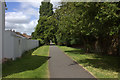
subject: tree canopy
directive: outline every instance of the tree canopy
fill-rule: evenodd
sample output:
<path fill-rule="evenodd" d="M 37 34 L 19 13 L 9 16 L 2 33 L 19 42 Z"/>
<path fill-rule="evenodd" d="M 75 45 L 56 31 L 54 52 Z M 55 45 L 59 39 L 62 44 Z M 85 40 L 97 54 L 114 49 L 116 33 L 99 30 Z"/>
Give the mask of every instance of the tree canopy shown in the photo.
<path fill-rule="evenodd" d="M 48 40 L 55 39 L 55 42 L 61 45 L 65 45 L 69 46 L 78 45 L 82 47 L 87 51 L 85 52 L 90 52 L 95 51 L 105 53 L 117 53 L 118 45 L 118 40 L 120 25 L 119 23 L 120 19 L 120 1 L 119 3 L 109 2 L 100 2 L 102 3 L 96 2 L 84 2 L 86 3 L 78 2 L 62 2 L 60 7 L 53 13 L 53 11 L 52 4 L 49 2 L 42 2 L 42 4 L 40 8 L 40 19 L 38 24 L 36 27 L 34 34 L 38 36 L 35 38 L 39 38 L 45 40 L 43 41 Z"/>
<path fill-rule="evenodd" d="M 52 19 L 51 18 L 53 14 L 53 5 L 49 2 L 51 1 L 47 2 L 44 0 L 41 4 L 39 14 L 40 12 L 40 20 L 39 18 L 38 23 L 35 29 L 35 33 L 34 31 L 32 35 L 34 39 L 39 39 L 44 41 L 44 43 L 49 44 L 50 38 L 53 32 L 54 27 L 53 29 L 52 27 L 54 26 L 50 24 L 54 23 L 50 21 L 52 21 Z"/>

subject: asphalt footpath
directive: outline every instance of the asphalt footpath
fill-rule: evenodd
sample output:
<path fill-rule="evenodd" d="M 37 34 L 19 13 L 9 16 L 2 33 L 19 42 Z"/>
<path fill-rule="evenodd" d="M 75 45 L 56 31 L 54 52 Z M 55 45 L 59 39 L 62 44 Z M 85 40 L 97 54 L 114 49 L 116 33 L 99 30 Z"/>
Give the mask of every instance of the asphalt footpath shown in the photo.
<path fill-rule="evenodd" d="M 56 46 L 54 45 L 50 45 L 50 51 L 49 55 L 51 58 L 49 60 L 49 66 L 50 78 L 65 78 L 69 80 L 71 79 L 75 80 L 75 78 L 79 80 L 81 79 L 85 79 L 85 78 L 89 80 L 91 79 L 92 80 L 97 80 L 93 77 L 95 76 L 93 76 L 87 71 L 74 61 L 69 57 L 62 51 Z"/>

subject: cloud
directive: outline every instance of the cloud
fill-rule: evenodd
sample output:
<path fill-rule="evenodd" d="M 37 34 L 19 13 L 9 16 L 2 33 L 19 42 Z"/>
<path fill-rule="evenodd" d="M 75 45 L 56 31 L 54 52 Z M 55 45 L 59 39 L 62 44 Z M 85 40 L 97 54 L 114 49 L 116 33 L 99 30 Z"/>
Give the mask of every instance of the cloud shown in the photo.
<path fill-rule="evenodd" d="M 25 15 L 33 17 L 33 16 L 38 19 L 39 17 L 39 10 L 41 3 L 40 1 L 39 3 L 33 2 L 21 2 L 19 8 L 20 9 L 13 9 L 17 12 L 23 12 L 24 15 L 25 13 Z"/>
<path fill-rule="evenodd" d="M 34 17 L 37 19 L 39 19 L 39 10 L 34 8 L 30 8 L 32 7 L 26 9 L 22 9 L 19 11 L 22 11 L 25 15 L 29 16 Z"/>
<path fill-rule="evenodd" d="M 28 2 L 23 2 L 25 3 L 20 3 L 20 4 L 19 8 L 15 8 L 13 12 L 8 12 L 4 15 L 7 15 L 5 16 L 6 22 L 5 21 L 6 29 L 7 30 L 12 30 L 10 29 L 17 31 L 17 32 L 26 33 L 30 35 L 34 30 L 35 26 L 36 27 L 38 19 L 39 19 L 39 9 L 40 3 L 36 3 L 32 2 L 34 3 Z M 35 5 L 37 6 L 34 6 Z"/>
<path fill-rule="evenodd" d="M 31 34 L 34 30 L 34 29 L 38 22 L 36 21 L 38 20 L 33 20 L 31 21 L 27 24 L 21 24 L 13 23 L 15 24 L 7 22 L 6 23 L 6 30 L 12 30 L 10 29 L 17 31 L 17 32 L 26 33 L 30 35 L 31 35 Z"/>
<path fill-rule="evenodd" d="M 44 1 L 42 0 L 34 0 L 34 3 L 33 0 L 23 0 L 24 1 L 26 2 L 21 2 L 22 0 L 15 0 L 19 2 L 20 1 L 20 5 L 18 7 L 20 8 L 15 8 L 13 12 L 7 12 L 5 17 L 6 21 L 5 26 L 6 24 L 6 30 L 10 30 L 11 29 L 17 31 L 17 32 L 26 33 L 30 35 L 34 30 L 34 29 L 36 26 L 38 22 L 39 17 L 40 13 L 39 15 L 39 10 L 41 3 L 41 1 Z M 54 7 L 58 5 L 55 5 L 56 3 L 56 2 L 54 3 L 54 1 L 53 0 L 50 2 L 54 4 L 54 5 Z"/>
<path fill-rule="evenodd" d="M 44 0 L 4 0 L 7 2 L 36 2 L 38 3 Z M 63 0 L 51 0 L 49 1 L 56 2 L 61 2 Z M 50 0 L 45 0 L 48 1 Z"/>
<path fill-rule="evenodd" d="M 39 8 L 41 4 L 41 2 L 22 2 L 21 4 L 21 8 L 27 8 L 31 7 L 35 8 Z"/>
<path fill-rule="evenodd" d="M 36 26 L 38 22 L 37 19 L 32 20 L 29 18 L 31 17 L 25 14 L 22 13 L 24 12 L 7 12 L 5 17 L 6 21 L 5 23 L 6 29 L 7 30 L 14 30 L 18 32 L 30 34 L 28 35 L 32 35 L 31 34 L 34 30 L 34 29 Z"/>
<path fill-rule="evenodd" d="M 52 3 L 54 8 L 58 7 L 60 4 L 58 4 L 62 1 L 60 0 L 51 0 L 51 4 Z"/>
<path fill-rule="evenodd" d="M 30 17 L 23 14 L 23 12 L 8 12 L 5 14 L 6 18 L 5 16 L 6 22 L 13 23 L 23 24 L 24 23 L 29 23 Z"/>
<path fill-rule="evenodd" d="M 25 33 L 29 34 L 30 36 L 33 31 L 34 33 L 34 28 L 35 28 L 38 22 L 38 20 L 36 19 L 31 20 L 30 18 L 31 16 L 26 15 L 28 14 L 23 14 L 23 12 L 7 12 L 5 17 L 6 21 L 5 23 L 6 29 L 7 30 L 14 30 L 18 32 Z"/>

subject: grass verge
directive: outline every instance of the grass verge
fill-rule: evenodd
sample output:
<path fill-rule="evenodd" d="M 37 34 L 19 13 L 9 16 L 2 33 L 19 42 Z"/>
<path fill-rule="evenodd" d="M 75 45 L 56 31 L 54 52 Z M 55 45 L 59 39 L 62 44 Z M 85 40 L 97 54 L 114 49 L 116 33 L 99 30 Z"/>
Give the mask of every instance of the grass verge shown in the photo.
<path fill-rule="evenodd" d="M 17 59 L 14 61 L 10 61 L 3 63 L 3 69 L 2 67 L 3 72 L 2 74 L 3 78 L 49 78 L 48 65 L 48 61 L 49 57 L 48 59 L 49 53 L 49 46 L 43 46 L 36 49 L 33 49 L 24 53 L 22 57 L 22 58 Z"/>
<path fill-rule="evenodd" d="M 76 61 L 82 66 L 90 72 L 97 78 L 118 78 L 118 74 L 120 73 L 120 67 L 119 65 L 120 57 L 116 56 L 102 55 L 93 53 L 85 54 L 83 50 L 82 49 L 78 49 L 64 46 L 57 46 L 62 49 L 65 53 L 66 54 L 72 58 L 72 59 Z"/>

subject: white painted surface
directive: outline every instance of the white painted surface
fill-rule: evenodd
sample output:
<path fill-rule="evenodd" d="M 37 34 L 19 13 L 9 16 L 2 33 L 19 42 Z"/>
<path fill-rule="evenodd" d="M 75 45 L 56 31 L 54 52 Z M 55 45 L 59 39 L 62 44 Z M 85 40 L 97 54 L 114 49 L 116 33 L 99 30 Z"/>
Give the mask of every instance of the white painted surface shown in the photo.
<path fill-rule="evenodd" d="M 3 4 L 0 0 L 0 80 L 2 77 L 2 61 L 3 47 L 3 34 L 4 36 L 3 32 L 4 34 L 5 24 L 5 7 L 4 2 Z M 3 0 L 3 1 L 4 1 L 5 0 Z"/>
<path fill-rule="evenodd" d="M 2 21 L 1 23 L 2 19 L 2 3 L 0 1 L 0 63 L 2 60 Z"/>
<path fill-rule="evenodd" d="M 5 31 L 4 38 L 4 51 L 3 58 L 12 58 L 13 60 L 18 57 L 21 57 L 22 53 L 24 53 L 26 51 L 30 50 L 39 46 L 39 41 L 35 40 L 30 40 L 23 38 L 17 37 L 15 33 L 10 31 Z"/>
<path fill-rule="evenodd" d="M 0 64 L 2 62 L 2 58 L 3 50 L 3 35 L 5 27 L 5 4 L 0 1 Z"/>
<path fill-rule="evenodd" d="M 14 48 L 13 43 L 14 45 L 14 40 L 13 42 L 14 38 L 11 36 L 11 32 L 9 31 L 5 31 L 4 38 L 4 51 L 3 58 L 12 58 L 13 56 L 14 55 L 10 53 L 14 53 L 13 50 Z"/>

